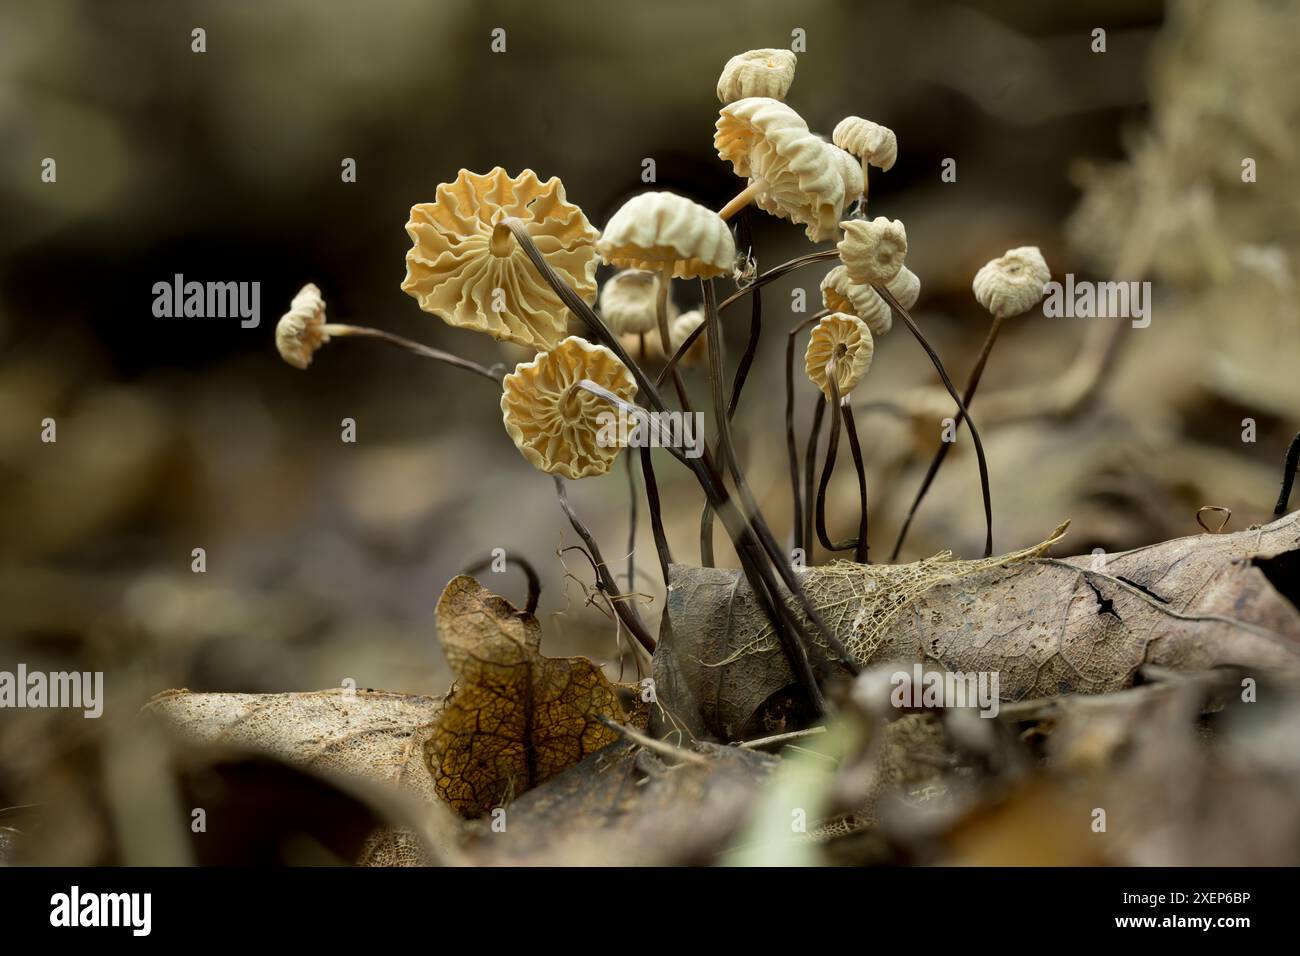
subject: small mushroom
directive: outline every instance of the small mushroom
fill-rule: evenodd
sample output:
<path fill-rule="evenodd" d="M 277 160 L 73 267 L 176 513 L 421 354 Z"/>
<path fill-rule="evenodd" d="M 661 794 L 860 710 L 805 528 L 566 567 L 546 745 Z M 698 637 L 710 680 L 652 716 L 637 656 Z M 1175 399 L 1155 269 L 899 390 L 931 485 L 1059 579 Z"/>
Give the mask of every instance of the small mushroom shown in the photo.
<path fill-rule="evenodd" d="M 843 265 L 830 271 L 822 281 L 821 290 L 825 307 L 833 312 L 848 312 L 856 315 L 866 323 L 874 335 L 880 336 L 889 332 L 892 327 L 892 310 L 871 284 L 854 282 Z M 904 266 L 885 286 L 903 308 L 911 310 L 919 297 L 920 279 Z"/>
<path fill-rule="evenodd" d="M 844 205 L 849 206 L 863 196 L 866 184 L 863 167 L 856 158 L 837 146 L 824 142 L 824 147 L 828 152 L 833 164 L 840 173 L 844 186 Z"/>
<path fill-rule="evenodd" d="M 792 84 L 796 67 L 796 56 L 792 51 L 784 49 L 761 49 L 745 52 L 729 59 L 723 69 L 717 87 L 718 98 L 724 105 L 740 99 L 757 96 L 783 100 Z"/>
<path fill-rule="evenodd" d="M 703 311 L 697 309 L 684 312 L 674 320 L 670 328 L 670 338 L 674 352 L 681 346 L 688 336 L 704 323 L 705 319 Z M 680 365 L 693 366 L 703 364 L 707 357 L 707 341 L 704 335 L 699 335 L 683 356 Z"/>
<path fill-rule="evenodd" d="M 903 267 L 908 248 L 905 228 L 900 220 L 890 220 L 885 217 L 878 217 L 873 220 L 852 220 L 842 223 L 844 234 L 837 246 L 841 259 L 852 281 L 876 285 L 884 285 L 894 278 Z"/>
<path fill-rule="evenodd" d="M 313 283 L 308 283 L 291 299 L 290 310 L 281 317 L 276 326 L 275 339 L 277 350 L 285 362 L 304 371 L 310 365 L 315 351 L 331 339 L 325 320 L 326 307 L 318 287 Z"/>
<path fill-rule="evenodd" d="M 832 141 L 839 148 L 859 158 L 863 166 L 864 175 L 868 164 L 884 171 L 890 170 L 897 160 L 897 140 L 894 132 L 889 128 L 856 116 L 849 116 L 839 122 L 833 130 Z"/>
<path fill-rule="evenodd" d="M 608 279 L 601 288 L 599 302 L 602 320 L 617 335 L 627 334 L 640 335 L 651 332 L 656 326 L 656 304 L 660 275 L 653 271 L 642 269 L 627 269 L 619 272 Z M 676 317 L 677 310 L 670 297 L 668 303 L 669 321 Z"/>
<path fill-rule="evenodd" d="M 869 187 L 869 166 L 875 166 L 885 172 L 893 167 L 897 158 L 897 141 L 893 130 L 868 120 L 851 115 L 838 123 L 832 133 L 832 141 L 836 146 L 858 158 L 862 180 L 861 201 L 864 209 Z"/>
<path fill-rule="evenodd" d="M 820 320 L 812 330 L 805 356 L 805 369 L 809 379 L 823 391 L 829 401 L 832 397 L 826 369 L 833 357 L 835 361 L 835 380 L 841 399 L 847 397 L 870 367 L 874 350 L 872 335 L 866 323 L 853 314 L 833 313 Z"/>
<path fill-rule="evenodd" d="M 513 178 L 499 167 L 484 175 L 461 170 L 455 182 L 438 185 L 436 201 L 413 206 L 406 228 L 413 244 L 406 257 L 407 273 L 401 288 L 417 299 L 422 309 L 437 314 L 450 325 L 470 329 L 536 349 L 548 349 L 566 334 L 567 314 L 563 303 L 537 271 L 502 220 L 513 217 L 522 220 L 551 267 L 588 303 L 596 301 L 596 232 L 579 207 L 567 201 L 563 185 L 557 177 L 544 182 L 530 169 Z"/>
<path fill-rule="evenodd" d="M 845 205 L 845 177 L 832 147 L 810 132 L 804 120 L 794 110 L 775 99 L 751 96 L 722 107 L 717 123 L 714 144 L 720 157 L 731 164 L 737 176 L 748 179 L 747 187 L 723 207 L 719 215 L 726 220 L 751 202 L 771 214 L 805 226 L 805 232 L 810 241 L 821 242 L 833 238 Z"/>
<path fill-rule="evenodd" d="M 573 479 L 603 474 L 610 470 L 621 448 L 602 435 L 608 418 L 600 413 L 618 413 L 607 401 L 583 389 L 578 383 L 588 379 L 630 403 L 638 390 L 632 374 L 609 349 L 572 335 L 530 362 L 518 364 L 514 372 L 505 376 L 501 405 L 505 428 L 524 457 L 539 470 Z"/>
<path fill-rule="evenodd" d="M 735 243 L 729 228 L 712 210 L 684 197 L 668 192 L 645 192 L 630 199 L 610 218 L 595 248 L 607 263 L 622 267 L 666 271 L 676 278 L 709 278 L 731 274 L 736 257 Z"/>
<path fill-rule="evenodd" d="M 996 319 L 1004 319 L 1023 313 L 1035 305 L 1043 297 L 1046 284 L 1051 280 L 1051 273 L 1039 249 L 1033 245 L 1009 250 L 1006 254 L 987 263 L 975 275 L 972 286 L 977 301 Z"/>

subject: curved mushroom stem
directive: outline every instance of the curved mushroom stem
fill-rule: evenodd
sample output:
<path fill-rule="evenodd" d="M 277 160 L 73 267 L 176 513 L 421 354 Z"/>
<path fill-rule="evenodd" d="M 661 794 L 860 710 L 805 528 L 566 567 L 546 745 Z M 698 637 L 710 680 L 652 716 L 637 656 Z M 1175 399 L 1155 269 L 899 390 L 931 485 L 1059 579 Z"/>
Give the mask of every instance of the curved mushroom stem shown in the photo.
<path fill-rule="evenodd" d="M 721 219 L 727 221 L 751 203 L 763 187 L 762 180 L 752 179 L 743 190 L 724 205 L 718 214 Z"/>
<path fill-rule="evenodd" d="M 857 563 L 870 564 L 868 541 L 869 521 L 868 497 L 864 463 L 851 405 L 847 396 L 841 405 L 840 410 L 854 463 L 857 476 L 860 500 L 860 519 L 854 559 Z"/>
<path fill-rule="evenodd" d="M 541 588 L 541 582 L 540 577 L 534 566 L 526 559 L 515 554 L 507 554 L 504 560 L 508 564 L 516 564 L 524 574 L 527 582 L 527 595 L 524 609 L 527 614 L 535 614 L 539 603 Z M 464 568 L 460 571 L 460 575 L 474 576 L 491 567 L 496 560 L 496 557 L 487 557 Z"/>
<path fill-rule="evenodd" d="M 1284 461 L 1283 477 L 1278 499 L 1273 512 L 1275 517 L 1281 517 L 1286 514 L 1297 468 L 1300 463 L 1300 432 L 1292 440 L 1288 448 Z"/>
<path fill-rule="evenodd" d="M 638 500 L 634 456 L 627 454 L 626 459 L 629 493 L 629 529 L 626 578 L 627 582 L 626 588 L 629 593 L 635 589 L 635 557 L 638 517 Z"/>
<path fill-rule="evenodd" d="M 323 331 L 332 337 L 356 336 L 374 338 L 388 343 L 416 355 L 434 360 L 481 375 L 496 383 L 500 384 L 503 374 L 474 362 L 379 329 L 342 324 L 327 323 L 323 327 Z"/>
<path fill-rule="evenodd" d="M 956 433 L 965 418 L 964 411 L 959 409 L 953 424 L 953 441 L 942 441 L 930 463 L 922 482 L 917 491 L 899 533 L 889 561 L 893 562 L 897 560 L 915 515 L 955 441 Z M 968 409 L 973 400 L 987 361 L 1004 321 L 1003 317 L 994 317 L 964 390 L 962 404 Z"/>
<path fill-rule="evenodd" d="M 823 309 L 798 324 L 788 333 L 786 347 L 785 388 L 786 399 L 785 414 L 785 426 L 793 505 L 792 518 L 793 547 L 804 549 L 807 556 L 807 545 L 801 534 L 803 501 L 800 491 L 798 452 L 796 444 L 794 416 L 794 358 L 796 335 L 825 316 L 830 310 Z"/>
<path fill-rule="evenodd" d="M 861 538 L 852 538 L 839 542 L 831 541 L 827 531 L 825 517 L 825 496 L 836 462 L 840 422 L 832 421 L 826 453 L 826 458 L 819 483 L 815 506 L 817 537 L 823 548 L 832 552 L 845 551 L 859 547 Z M 826 365 L 827 384 L 831 393 L 827 403 L 831 408 L 843 408 L 837 377 L 837 357 L 833 352 Z M 865 514 L 865 481 L 859 469 L 860 491 L 863 496 Z M 845 423 L 851 422 L 851 416 L 844 416 Z M 860 453 L 854 456 L 860 462 Z"/>
<path fill-rule="evenodd" d="M 986 521 L 986 536 L 984 557 L 992 556 L 992 521 L 991 498 L 987 462 L 978 429 L 965 404 L 952 382 L 939 356 L 907 311 L 885 285 L 873 285 L 873 288 L 890 307 L 893 313 L 904 321 L 909 331 L 927 354 L 946 389 L 969 424 L 975 449 L 980 476 L 982 497 Z"/>

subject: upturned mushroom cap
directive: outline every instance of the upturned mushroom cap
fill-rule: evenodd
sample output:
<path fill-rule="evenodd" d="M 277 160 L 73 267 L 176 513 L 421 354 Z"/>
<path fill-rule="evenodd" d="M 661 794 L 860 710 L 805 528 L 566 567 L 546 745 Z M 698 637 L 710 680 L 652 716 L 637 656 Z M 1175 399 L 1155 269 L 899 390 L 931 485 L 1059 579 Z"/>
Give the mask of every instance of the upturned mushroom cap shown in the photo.
<path fill-rule="evenodd" d="M 908 248 L 905 229 L 901 221 L 878 217 L 873 220 L 852 220 L 842 223 L 844 234 L 837 246 L 840 258 L 853 281 L 871 284 L 886 284 L 897 275 L 903 266 Z"/>
<path fill-rule="evenodd" d="M 835 145 L 873 166 L 887 172 L 894 165 L 897 157 L 897 140 L 894 132 L 889 128 L 856 116 L 849 116 L 839 122 L 833 130 L 832 140 Z"/>
<path fill-rule="evenodd" d="M 857 385 L 870 366 L 874 350 L 872 335 L 866 323 L 853 314 L 834 313 L 823 318 L 812 330 L 805 356 L 805 371 L 810 380 L 822 390 L 829 401 L 832 397 L 826 367 L 832 356 L 836 357 L 836 381 L 841 399 L 847 396 Z"/>
<path fill-rule="evenodd" d="M 824 306 L 833 312 L 845 312 L 853 314 L 864 321 L 876 337 L 886 334 L 892 329 L 892 310 L 870 284 L 853 282 L 844 266 L 838 266 L 826 275 L 821 285 Z M 905 267 L 885 286 L 905 309 L 911 309 L 919 296 L 920 280 Z"/>
<path fill-rule="evenodd" d="M 1044 288 L 1051 278 L 1051 273 L 1038 247 L 1027 246 L 1009 250 L 1005 255 L 989 262 L 979 270 L 973 280 L 972 287 L 977 301 L 996 318 L 1006 318 L 1023 313 L 1035 305 L 1044 295 Z"/>
<path fill-rule="evenodd" d="M 629 199 L 610 219 L 596 247 L 604 261 L 620 267 L 659 270 L 671 267 L 673 276 L 679 278 L 709 278 L 732 274 L 736 256 L 734 240 L 726 223 L 712 210 L 684 197 L 669 192 L 646 192 Z"/>
<path fill-rule="evenodd" d="M 608 279 L 601 288 L 599 300 L 601 316 L 606 325 L 616 334 L 630 333 L 636 335 L 647 333 L 657 326 L 657 300 L 660 277 L 658 273 L 642 269 L 627 269 L 617 273 Z M 667 304 L 669 321 L 676 317 L 677 310 L 670 296 Z"/>
<path fill-rule="evenodd" d="M 277 323 L 275 336 L 276 346 L 281 357 L 289 364 L 300 369 L 307 369 L 316 350 L 329 341 L 330 337 L 324 328 L 326 308 L 317 285 L 308 282 L 292 299 L 289 311 L 284 314 Z"/>
<path fill-rule="evenodd" d="M 753 202 L 768 213 L 805 226 L 806 236 L 816 243 L 832 238 L 846 202 L 844 174 L 831 146 L 809 131 L 805 121 L 791 108 L 772 98 L 750 97 L 722 107 L 717 123 L 714 144 L 720 157 L 731 164 L 735 173 L 759 187 Z"/>
<path fill-rule="evenodd" d="M 796 67 L 796 56 L 792 51 L 784 49 L 761 49 L 745 52 L 729 59 L 723 69 L 717 87 L 718 98 L 724 105 L 744 98 L 760 96 L 783 101 L 792 83 Z"/>
<path fill-rule="evenodd" d="M 638 389 L 631 373 L 609 349 L 572 335 L 530 362 L 518 364 L 514 372 L 505 376 L 501 406 L 505 428 L 524 457 L 539 470 L 573 479 L 603 474 L 610 469 L 621 448 L 615 444 L 602 444 L 602 411 L 617 414 L 617 409 L 601 398 L 575 386 L 582 380 L 589 380 L 631 403 Z"/>
<path fill-rule="evenodd" d="M 567 313 L 563 303 L 541 276 L 502 221 L 513 216 L 520 219 L 552 268 L 587 302 L 595 302 L 596 232 L 579 207 L 567 202 L 562 182 L 556 177 L 544 182 L 530 169 L 513 178 L 499 167 L 484 175 L 461 170 L 455 181 L 438 185 L 435 202 L 413 206 L 406 228 L 413 244 L 406 257 L 407 273 L 401 288 L 417 299 L 422 309 L 439 315 L 450 325 L 484 332 L 499 340 L 507 340 L 536 349 L 547 349 L 561 340 L 566 333 Z"/>

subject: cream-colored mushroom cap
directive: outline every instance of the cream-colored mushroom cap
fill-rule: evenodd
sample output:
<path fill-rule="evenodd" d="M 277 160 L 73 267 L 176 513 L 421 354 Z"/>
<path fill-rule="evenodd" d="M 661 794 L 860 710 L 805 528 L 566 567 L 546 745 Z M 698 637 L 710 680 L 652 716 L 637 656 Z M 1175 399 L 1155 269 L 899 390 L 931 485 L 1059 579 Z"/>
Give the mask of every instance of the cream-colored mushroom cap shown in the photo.
<path fill-rule="evenodd" d="M 580 381 L 589 380 L 631 403 L 638 389 L 632 374 L 610 349 L 572 335 L 530 362 L 518 364 L 514 372 L 505 376 L 501 406 L 506 429 L 524 457 L 539 470 L 573 479 L 603 474 L 609 470 L 621 449 L 616 443 L 602 440 L 608 418 L 603 411 L 617 417 L 619 411 L 605 400 L 576 386 Z"/>
<path fill-rule="evenodd" d="M 601 288 L 599 302 L 602 320 L 616 334 L 644 334 L 655 328 L 657 323 L 657 301 L 660 277 L 658 273 L 642 269 L 625 269 L 610 277 Z M 670 296 L 667 304 L 669 321 L 676 316 L 676 307 Z"/>
<path fill-rule="evenodd" d="M 688 336 L 704 323 L 704 313 L 700 310 L 690 310 L 679 315 L 670 326 L 670 335 L 674 352 L 683 344 Z M 704 333 L 695 339 L 679 363 L 685 366 L 701 365 L 707 357 L 707 340 Z"/>
<path fill-rule="evenodd" d="M 1005 255 L 989 262 L 979 270 L 973 281 L 972 286 L 977 301 L 996 318 L 1006 318 L 1021 314 L 1035 305 L 1044 295 L 1045 287 L 1051 278 L 1051 273 L 1038 247 L 1027 246 L 1009 250 Z"/>
<path fill-rule="evenodd" d="M 579 207 L 567 201 L 563 185 L 557 177 L 544 182 L 530 169 L 513 178 L 499 167 L 484 175 L 461 170 L 455 181 L 438 185 L 435 202 L 413 206 L 406 228 L 413 244 L 406 257 L 407 273 L 401 288 L 417 299 L 422 309 L 436 314 L 453 326 L 471 329 L 536 349 L 547 349 L 565 337 L 567 310 L 502 221 L 509 217 L 519 218 L 551 267 L 588 303 L 596 301 L 596 232 Z"/>
<path fill-rule="evenodd" d="M 735 173 L 758 188 L 753 202 L 768 213 L 804 225 L 809 240 L 819 242 L 832 238 L 846 201 L 844 173 L 829 145 L 808 130 L 807 124 L 793 109 L 774 99 L 753 96 L 722 107 L 717 123 L 714 144 L 720 157 L 731 164 Z"/>
<path fill-rule="evenodd" d="M 897 143 L 895 133 L 889 128 L 856 116 L 849 116 L 839 122 L 833 130 L 832 140 L 835 145 L 857 157 L 863 161 L 884 171 L 889 170 L 895 163 L 897 156 Z"/>
<path fill-rule="evenodd" d="M 687 198 L 669 192 L 646 192 L 629 199 L 610 219 L 596 245 L 600 255 L 607 262 L 620 267 L 659 270 L 671 267 L 673 276 L 679 278 L 709 278 L 731 274 L 736 258 L 735 244 L 729 227 L 715 212 Z"/>
<path fill-rule="evenodd" d="M 278 352 L 287 363 L 299 369 L 307 369 L 315 351 L 331 339 L 325 328 L 325 304 L 316 285 L 308 282 L 292 299 L 289 311 L 282 316 L 276 326 L 275 339 Z"/>
<path fill-rule="evenodd" d="M 829 143 L 824 143 L 824 146 L 841 176 L 844 188 L 844 206 L 850 205 L 862 196 L 865 186 L 861 164 L 857 159 L 842 149 Z"/>
<path fill-rule="evenodd" d="M 784 49 L 759 49 L 740 54 L 729 59 L 722 71 L 717 87 L 717 94 L 720 102 L 727 104 L 743 98 L 759 96 L 783 100 L 792 84 L 796 67 L 796 56 L 792 51 Z"/>
<path fill-rule="evenodd" d="M 871 284 L 854 282 L 842 265 L 830 271 L 822 281 L 821 288 L 824 306 L 833 312 L 845 312 L 853 314 L 865 321 L 874 336 L 882 336 L 892 329 L 893 311 Z M 905 267 L 885 286 L 904 309 L 911 309 L 919 297 L 920 281 L 910 270 Z"/>
<path fill-rule="evenodd" d="M 908 248 L 905 229 L 901 221 L 878 217 L 873 220 L 850 220 L 841 224 L 844 230 L 843 236 L 837 246 L 840 258 L 853 281 L 884 285 L 895 277 L 903 266 Z"/>
<path fill-rule="evenodd" d="M 847 396 L 857 385 L 870 366 L 874 350 L 872 335 L 866 323 L 853 314 L 834 313 L 820 320 L 812 330 L 805 357 L 805 371 L 810 380 L 822 390 L 828 400 L 832 398 L 826 367 L 833 355 L 836 359 L 835 379 L 841 398 Z"/>

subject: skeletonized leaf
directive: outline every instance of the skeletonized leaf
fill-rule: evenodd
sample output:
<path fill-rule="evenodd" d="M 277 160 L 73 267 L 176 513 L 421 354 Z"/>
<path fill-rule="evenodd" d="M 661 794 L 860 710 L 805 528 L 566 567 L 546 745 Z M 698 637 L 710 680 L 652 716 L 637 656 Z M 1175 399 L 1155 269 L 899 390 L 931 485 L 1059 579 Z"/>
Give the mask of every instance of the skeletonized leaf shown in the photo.
<path fill-rule="evenodd" d="M 585 658 L 548 659 L 540 654 L 540 626 L 533 615 L 520 611 L 467 576 L 457 576 L 447 586 L 438 604 L 438 630 L 449 664 L 458 678 L 424 748 L 437 793 L 463 816 L 477 817 L 551 778 L 619 737 L 599 719 L 604 717 L 621 723 L 625 718 L 614 688 L 597 666 Z"/>
<path fill-rule="evenodd" d="M 946 554 L 908 565 L 882 566 L 837 562 L 805 571 L 802 579 L 809 598 L 860 664 L 930 662 L 957 672 L 997 672 L 1004 701 L 1069 693 L 1101 693 L 1129 686 L 1144 663 L 1179 669 L 1202 669 L 1222 665 L 1281 666 L 1300 662 L 1300 613 L 1289 598 L 1299 593 L 1300 516 L 1299 512 L 1262 528 L 1232 534 L 1191 536 L 1115 555 L 1090 555 L 1058 561 L 1042 556 L 1064 529 L 1035 549 L 978 561 L 952 561 Z M 655 656 L 655 675 L 662 706 L 698 734 L 735 740 L 754 731 L 753 720 L 765 703 L 794 682 L 778 645 L 739 571 L 675 566 L 661 642 Z"/>

